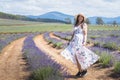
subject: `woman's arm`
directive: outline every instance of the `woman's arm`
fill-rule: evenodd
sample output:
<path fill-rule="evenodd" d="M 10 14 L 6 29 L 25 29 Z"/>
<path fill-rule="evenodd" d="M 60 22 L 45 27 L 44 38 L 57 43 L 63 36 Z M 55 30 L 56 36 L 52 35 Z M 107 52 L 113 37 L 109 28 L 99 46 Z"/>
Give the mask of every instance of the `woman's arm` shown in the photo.
<path fill-rule="evenodd" d="M 84 24 L 83 27 L 83 43 L 82 43 L 84 47 L 86 45 L 87 37 L 87 24 Z"/>
<path fill-rule="evenodd" d="M 71 40 L 72 40 L 74 36 L 74 33 L 75 29 L 73 25 L 73 29 L 72 33 L 73 31 L 71 39 L 69 40 L 68 44 L 68 46 Z"/>

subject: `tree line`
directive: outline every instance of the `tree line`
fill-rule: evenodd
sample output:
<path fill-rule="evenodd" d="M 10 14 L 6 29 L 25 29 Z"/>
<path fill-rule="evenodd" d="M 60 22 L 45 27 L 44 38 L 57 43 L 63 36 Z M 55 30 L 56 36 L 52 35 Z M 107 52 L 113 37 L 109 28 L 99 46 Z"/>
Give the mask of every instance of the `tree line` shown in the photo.
<path fill-rule="evenodd" d="M 97 17 L 96 20 L 96 24 L 98 25 L 102 25 L 106 24 L 102 19 L 101 17 Z M 118 26 L 118 23 L 115 21 L 112 22 L 106 23 L 114 26 Z M 69 18 L 64 18 L 66 19 L 64 20 L 70 24 L 72 23 L 71 19 L 68 17 Z M 88 24 L 92 24 L 91 23 L 88 17 L 86 20 L 87 25 Z"/>
<path fill-rule="evenodd" d="M 23 20 L 31 20 L 25 16 L 18 15 L 14 15 L 1 12 L 0 13 L 0 18 L 6 19 L 10 19 Z"/>
<path fill-rule="evenodd" d="M 96 20 L 96 24 L 100 25 L 104 25 L 105 23 L 102 19 L 101 17 L 97 17 Z M 112 22 L 108 24 L 111 24 L 115 26 L 119 24 L 115 21 Z M 91 24 L 90 20 L 87 18 L 86 21 L 87 24 Z"/>

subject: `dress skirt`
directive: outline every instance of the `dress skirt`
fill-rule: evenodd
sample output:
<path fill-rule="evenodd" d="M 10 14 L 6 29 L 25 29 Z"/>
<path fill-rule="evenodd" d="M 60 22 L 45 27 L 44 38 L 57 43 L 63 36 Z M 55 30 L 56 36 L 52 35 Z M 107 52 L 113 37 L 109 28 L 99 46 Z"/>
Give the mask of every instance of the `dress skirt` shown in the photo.
<path fill-rule="evenodd" d="M 84 46 L 82 44 L 83 39 L 83 35 L 79 34 L 75 34 L 75 35 L 72 40 L 71 40 L 69 45 L 61 52 L 61 55 L 65 57 L 66 59 L 71 60 L 74 64 L 78 63 L 76 61 L 75 54 L 77 58 L 80 65 L 81 65 L 81 69 L 83 69 L 83 70 L 88 68 L 89 66 L 90 68 L 90 65 L 94 64 L 99 58 L 100 57 L 93 52 Z"/>

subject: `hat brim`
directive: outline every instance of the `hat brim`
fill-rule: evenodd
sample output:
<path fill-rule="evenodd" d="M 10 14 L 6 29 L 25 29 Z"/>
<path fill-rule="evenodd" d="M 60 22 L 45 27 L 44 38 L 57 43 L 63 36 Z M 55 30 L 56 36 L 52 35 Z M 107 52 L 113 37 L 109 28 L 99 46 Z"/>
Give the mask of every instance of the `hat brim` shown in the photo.
<path fill-rule="evenodd" d="M 86 17 L 82 14 L 81 13 L 76 15 L 75 16 L 74 18 L 76 21 L 78 16 L 82 16 L 84 19 L 84 21 L 86 21 Z"/>

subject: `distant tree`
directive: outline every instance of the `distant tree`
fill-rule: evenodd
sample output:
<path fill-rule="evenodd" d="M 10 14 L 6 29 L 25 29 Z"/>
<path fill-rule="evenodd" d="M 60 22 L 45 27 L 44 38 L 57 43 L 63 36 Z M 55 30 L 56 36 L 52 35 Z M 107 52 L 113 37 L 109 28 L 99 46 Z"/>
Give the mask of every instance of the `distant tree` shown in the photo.
<path fill-rule="evenodd" d="M 71 20 L 68 16 L 68 18 L 65 18 L 65 21 L 69 24 L 71 24 Z"/>
<path fill-rule="evenodd" d="M 91 24 L 88 18 L 87 17 L 86 22 L 87 24 Z"/>
<path fill-rule="evenodd" d="M 112 24 L 114 25 L 112 26 L 117 26 L 117 22 L 115 21 L 114 20 Z"/>
<path fill-rule="evenodd" d="M 37 21 L 41 22 L 45 22 L 56 23 L 62 23 L 69 24 L 65 21 L 55 19 L 51 19 L 43 18 L 37 18 Z"/>
<path fill-rule="evenodd" d="M 96 24 L 101 25 L 105 24 L 104 23 L 104 22 L 101 17 L 97 17 L 96 20 Z"/>

